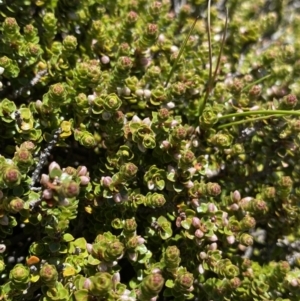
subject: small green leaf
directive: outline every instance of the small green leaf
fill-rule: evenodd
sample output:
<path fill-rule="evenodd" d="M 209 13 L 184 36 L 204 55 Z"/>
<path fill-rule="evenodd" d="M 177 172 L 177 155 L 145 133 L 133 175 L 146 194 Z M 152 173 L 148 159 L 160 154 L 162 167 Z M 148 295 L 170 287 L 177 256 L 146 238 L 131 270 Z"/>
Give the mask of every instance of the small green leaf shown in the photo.
<path fill-rule="evenodd" d="M 172 279 L 168 279 L 165 283 L 165 286 L 168 288 L 173 288 L 174 286 L 174 281 Z M 170 296 L 174 295 L 172 294 L 170 295 L 168 296 Z M 164 295 L 165 297 L 165 294 Z"/>
<path fill-rule="evenodd" d="M 49 174 L 50 178 L 53 179 L 57 177 L 58 178 L 60 178 L 61 174 L 62 176 L 62 172 L 61 170 L 57 168 L 53 168 Z"/>
<path fill-rule="evenodd" d="M 161 231 L 160 233 L 160 237 L 165 240 L 171 237 L 172 235 L 172 230 L 171 228 L 167 231 Z"/>
<path fill-rule="evenodd" d="M 63 236 L 62 240 L 66 242 L 69 242 L 74 240 L 74 238 L 71 234 L 67 233 L 66 232 Z"/>
<path fill-rule="evenodd" d="M 95 266 L 100 264 L 100 260 L 99 260 L 95 258 L 90 255 L 89 254 L 88 260 L 88 264 Z"/>
<path fill-rule="evenodd" d="M 189 228 L 190 230 L 191 222 L 187 220 L 183 220 L 182 222 L 181 220 L 181 225 L 184 229 L 188 230 Z"/>
<path fill-rule="evenodd" d="M 75 299 L 77 301 L 88 301 L 89 299 L 89 297 L 88 290 L 84 289 L 80 290 L 79 290 L 74 293 Z"/>
<path fill-rule="evenodd" d="M 86 238 L 80 237 L 82 238 L 79 238 L 74 241 L 74 245 L 80 248 L 80 249 L 84 249 L 82 250 L 86 249 L 86 245 L 87 243 L 85 239 Z"/>

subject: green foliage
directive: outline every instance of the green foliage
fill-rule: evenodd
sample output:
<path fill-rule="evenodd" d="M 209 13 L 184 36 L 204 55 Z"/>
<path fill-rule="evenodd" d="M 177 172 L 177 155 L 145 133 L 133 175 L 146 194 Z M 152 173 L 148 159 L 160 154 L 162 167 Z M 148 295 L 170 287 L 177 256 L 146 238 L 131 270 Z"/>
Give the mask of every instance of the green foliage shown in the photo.
<path fill-rule="evenodd" d="M 296 1 L 217 1 L 189 0 L 181 6 L 179 1 L 34 0 L 17 0 L 0 2 L 0 273 L 0 300 L 82 301 L 86 300 L 131 301 L 180 300 L 251 301 L 298 301 L 300 293 L 300 151 L 300 103 L 300 74 L 299 11 Z M 225 3 L 228 9 L 228 23 L 225 11 Z"/>

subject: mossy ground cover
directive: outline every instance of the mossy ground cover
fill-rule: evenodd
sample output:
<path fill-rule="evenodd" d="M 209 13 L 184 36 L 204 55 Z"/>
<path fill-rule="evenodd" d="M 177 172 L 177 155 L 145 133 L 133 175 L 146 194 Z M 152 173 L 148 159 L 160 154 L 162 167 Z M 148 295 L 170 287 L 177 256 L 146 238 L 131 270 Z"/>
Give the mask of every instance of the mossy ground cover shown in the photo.
<path fill-rule="evenodd" d="M 83 300 L 150 301 L 188 300 L 207 301 L 251 301 L 255 300 L 298 301 L 300 293 L 300 188 L 299 116 L 300 16 L 298 1 L 274 0 L 243 1 L 239 0 L 218 1 L 88 0 L 17 0 L 0 2 L 0 240 L 0 300 L 79 301 Z"/>

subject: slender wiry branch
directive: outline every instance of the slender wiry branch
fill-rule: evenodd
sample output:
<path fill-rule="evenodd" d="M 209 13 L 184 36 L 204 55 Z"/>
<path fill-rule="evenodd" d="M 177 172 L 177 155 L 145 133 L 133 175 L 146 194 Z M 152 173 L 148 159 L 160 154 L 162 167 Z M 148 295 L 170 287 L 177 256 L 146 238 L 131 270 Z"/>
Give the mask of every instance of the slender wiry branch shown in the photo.
<path fill-rule="evenodd" d="M 224 32 L 223 33 L 221 46 L 220 51 L 218 57 L 216 68 L 214 73 L 212 83 L 214 83 L 216 79 L 218 70 L 219 70 L 220 63 L 224 47 L 226 36 L 228 25 L 228 9 L 229 8 L 225 7 L 226 12 L 226 16 Z"/>
<path fill-rule="evenodd" d="M 222 38 L 221 46 L 218 57 L 217 62 L 217 64 L 213 76 L 212 73 L 212 53 L 211 32 L 211 0 L 209 0 L 208 3 L 208 8 L 207 25 L 207 29 L 209 49 L 209 78 L 205 95 L 204 100 L 200 109 L 200 115 L 202 114 L 202 110 L 204 109 L 209 96 L 212 90 L 213 85 L 216 79 L 219 68 L 222 55 L 225 42 L 228 25 L 228 10 L 226 6 L 226 15 L 225 26 Z"/>
<path fill-rule="evenodd" d="M 206 91 L 206 94 L 204 103 L 206 103 L 206 101 L 210 93 L 212 84 L 212 55 L 211 36 L 211 17 L 210 19 L 211 13 L 211 0 L 209 0 L 208 3 L 208 8 L 207 25 L 207 29 L 209 53 L 209 79 Z"/>
<path fill-rule="evenodd" d="M 179 52 L 175 61 L 172 67 L 166 82 L 164 86 L 165 87 L 167 87 L 172 76 L 174 72 L 179 60 L 182 55 L 189 38 L 190 37 L 195 26 L 199 18 L 199 16 L 197 16 L 191 27 L 189 32 L 186 37 L 183 43 L 180 48 Z"/>

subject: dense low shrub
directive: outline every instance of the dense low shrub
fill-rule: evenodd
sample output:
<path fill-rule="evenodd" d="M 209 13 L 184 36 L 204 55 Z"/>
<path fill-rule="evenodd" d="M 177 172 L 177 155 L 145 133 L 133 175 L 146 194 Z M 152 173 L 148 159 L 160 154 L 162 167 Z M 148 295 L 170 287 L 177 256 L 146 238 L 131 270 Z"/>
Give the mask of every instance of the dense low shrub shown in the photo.
<path fill-rule="evenodd" d="M 0 301 L 35 300 L 49 301 L 114 300 L 119 301 L 192 300 L 205 301 L 214 300 L 251 301 L 255 300 L 298 301 L 300 293 L 300 188 L 300 122 L 299 87 L 300 65 L 300 18 L 298 1 L 239 0 L 215 1 L 210 6 L 207 1 L 99 0 L 2 0 L 0 4 L 1 37 L 0 42 L 0 259 Z"/>

